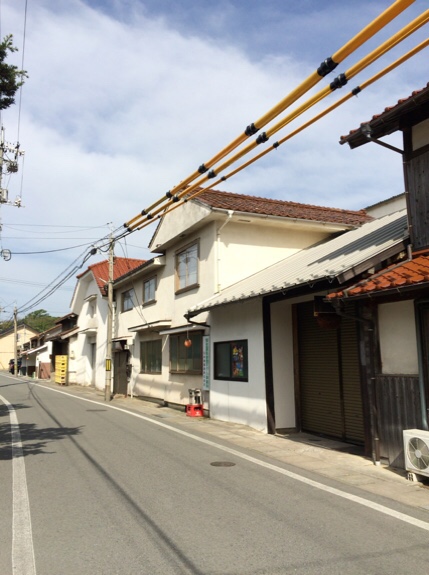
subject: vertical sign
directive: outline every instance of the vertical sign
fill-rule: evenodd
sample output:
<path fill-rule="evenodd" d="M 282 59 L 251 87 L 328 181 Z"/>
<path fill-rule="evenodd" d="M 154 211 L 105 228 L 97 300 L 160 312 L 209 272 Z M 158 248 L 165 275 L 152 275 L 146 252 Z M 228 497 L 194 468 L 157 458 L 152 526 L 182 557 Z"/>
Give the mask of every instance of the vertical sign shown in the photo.
<path fill-rule="evenodd" d="M 209 336 L 205 335 L 202 339 L 203 339 L 203 390 L 207 391 L 210 390 L 210 340 Z"/>

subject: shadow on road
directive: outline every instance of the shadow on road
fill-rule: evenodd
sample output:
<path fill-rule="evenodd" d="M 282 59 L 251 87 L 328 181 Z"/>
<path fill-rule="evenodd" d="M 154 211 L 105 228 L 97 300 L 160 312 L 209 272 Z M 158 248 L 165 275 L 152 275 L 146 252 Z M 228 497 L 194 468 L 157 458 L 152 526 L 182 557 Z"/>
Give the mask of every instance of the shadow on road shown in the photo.
<path fill-rule="evenodd" d="M 40 428 L 33 424 L 26 424 L 20 423 L 19 428 L 22 445 L 22 452 L 24 456 L 29 455 L 37 455 L 43 453 L 53 453 L 46 449 L 49 443 L 66 438 L 77 435 L 81 433 L 81 427 L 63 428 L 54 427 L 44 428 Z M 12 428 L 10 422 L 0 423 L 0 460 L 7 460 L 12 459 Z M 20 406 L 14 406 L 16 410 Z"/>

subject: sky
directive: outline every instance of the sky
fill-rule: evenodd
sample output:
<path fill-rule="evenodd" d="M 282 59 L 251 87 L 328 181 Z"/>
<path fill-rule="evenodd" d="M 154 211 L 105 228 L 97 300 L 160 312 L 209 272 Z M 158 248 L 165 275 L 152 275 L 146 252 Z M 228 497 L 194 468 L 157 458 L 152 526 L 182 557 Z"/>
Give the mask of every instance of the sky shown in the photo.
<path fill-rule="evenodd" d="M 393 0 L 263 0 L 30 0 L 0 0 L 0 37 L 12 34 L 17 51 L 7 59 L 29 73 L 15 105 L 0 114 L 6 141 L 23 149 L 17 174 L 3 176 L 1 187 L 7 189 L 11 203 L 18 197 L 23 206 L 0 205 L 0 249 L 12 255 L 8 262 L 0 258 L 0 320 L 9 320 L 16 306 L 19 318 L 39 308 L 58 318 L 68 313 L 77 275 L 90 265 L 107 258 L 105 238 L 196 170 L 198 166 L 214 156 L 312 74 L 318 66 L 392 4 Z M 339 144 L 339 138 L 427 84 L 428 48 L 250 167 L 216 187 L 224 191 L 346 209 L 361 209 L 403 192 L 401 155 L 373 143 L 354 150 Z M 272 138 L 268 146 L 375 74 L 427 37 L 426 25 Z M 344 61 L 296 104 L 312 96 L 428 8 L 426 1 L 418 0 Z M 155 223 L 124 238 L 114 246 L 116 256 L 149 259 L 154 256 L 148 249 Z M 402 146 L 397 134 L 386 141 Z M 92 246 L 100 248 L 95 255 L 85 258 Z"/>

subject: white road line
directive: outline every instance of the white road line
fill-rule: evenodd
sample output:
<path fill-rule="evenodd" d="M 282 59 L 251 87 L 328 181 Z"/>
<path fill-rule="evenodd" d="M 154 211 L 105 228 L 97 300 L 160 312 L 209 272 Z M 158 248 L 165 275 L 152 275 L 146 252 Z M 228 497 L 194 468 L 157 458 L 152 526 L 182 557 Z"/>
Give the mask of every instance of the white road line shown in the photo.
<path fill-rule="evenodd" d="M 0 399 L 7 407 L 9 411 L 11 432 L 12 459 L 13 475 L 13 512 L 12 535 L 12 569 L 14 574 L 19 575 L 35 575 L 36 573 L 31 521 L 25 466 L 20 432 L 19 425 L 15 410 L 12 405 L 4 397 L 0 395 Z"/>
<path fill-rule="evenodd" d="M 163 428 L 230 454 L 242 459 L 250 462 L 308 485 L 320 490 L 353 502 L 424 530 L 429 531 L 429 523 L 426 522 L 376 503 L 359 496 L 353 495 L 339 489 L 332 487 L 323 484 L 277 466 L 258 459 L 231 448 L 220 445 L 210 440 L 202 438 L 193 434 L 173 427 L 169 425 L 152 419 L 146 416 L 122 408 L 86 398 L 79 397 L 66 392 L 33 383 L 45 389 L 66 395 L 70 397 L 91 403 L 104 406 L 127 414 L 138 418 Z"/>

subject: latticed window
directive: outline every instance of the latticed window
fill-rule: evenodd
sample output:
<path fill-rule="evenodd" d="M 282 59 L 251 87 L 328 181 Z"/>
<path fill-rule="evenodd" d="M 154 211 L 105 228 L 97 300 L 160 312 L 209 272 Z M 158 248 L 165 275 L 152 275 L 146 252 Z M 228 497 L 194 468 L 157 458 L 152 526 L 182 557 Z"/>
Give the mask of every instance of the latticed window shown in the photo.
<path fill-rule="evenodd" d="M 201 332 L 194 332 L 191 334 L 182 333 L 178 334 L 170 335 L 170 372 L 199 374 L 202 373 L 202 336 Z M 185 345 L 185 341 L 190 341 L 192 345 Z"/>
<path fill-rule="evenodd" d="M 140 347 L 140 351 L 141 373 L 161 373 L 162 369 L 162 343 L 161 339 L 141 342 Z"/>
<path fill-rule="evenodd" d="M 186 247 L 186 248 L 176 254 L 176 291 L 198 286 L 198 244 L 196 243 Z"/>

